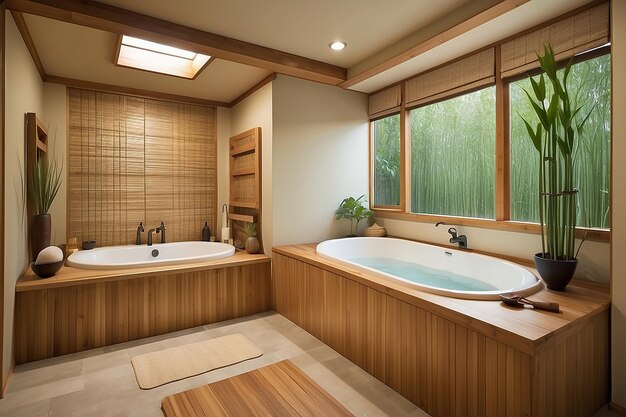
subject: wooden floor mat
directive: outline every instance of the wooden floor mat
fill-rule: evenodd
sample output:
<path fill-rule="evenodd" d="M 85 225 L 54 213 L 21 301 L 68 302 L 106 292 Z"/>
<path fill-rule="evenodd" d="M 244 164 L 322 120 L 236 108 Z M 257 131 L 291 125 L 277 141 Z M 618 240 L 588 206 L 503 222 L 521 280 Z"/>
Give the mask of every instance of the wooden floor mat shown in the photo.
<path fill-rule="evenodd" d="M 137 356 L 131 360 L 139 386 L 143 389 L 150 389 L 164 384 L 182 379 L 258 357 L 262 355 L 262 351 L 241 334 L 235 334 L 204 341 L 180 346 Z"/>
<path fill-rule="evenodd" d="M 344 417 L 353 415 L 327 392 L 289 361 L 285 360 L 281 362 L 220 381 L 166 397 L 162 402 L 162 409 L 167 417 L 200 417 L 283 416 L 287 417 L 304 416 Z"/>

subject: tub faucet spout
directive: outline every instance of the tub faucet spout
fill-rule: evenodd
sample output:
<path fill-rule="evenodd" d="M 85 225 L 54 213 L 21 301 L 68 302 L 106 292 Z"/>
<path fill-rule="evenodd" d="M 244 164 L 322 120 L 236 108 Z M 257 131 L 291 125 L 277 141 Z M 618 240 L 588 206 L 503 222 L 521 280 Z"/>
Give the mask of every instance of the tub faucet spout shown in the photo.
<path fill-rule="evenodd" d="M 161 235 L 161 243 L 166 243 L 166 236 L 165 231 L 166 233 L 166 228 L 164 223 L 162 220 L 160 227 L 156 228 L 156 232 L 159 233 L 160 231 Z"/>
<path fill-rule="evenodd" d="M 142 223 L 141 221 L 139 225 L 137 228 L 136 241 L 136 245 L 140 245 L 142 244 L 141 237 L 141 233 L 144 232 L 144 228 Z"/>
<path fill-rule="evenodd" d="M 457 229 L 453 227 L 448 229 L 448 233 L 452 236 L 451 237 L 449 241 L 451 243 L 458 243 L 459 247 L 459 248 L 466 249 L 467 247 L 467 239 L 466 235 L 457 235 Z"/>
<path fill-rule="evenodd" d="M 148 235 L 147 246 L 152 246 L 153 244 L 153 239 L 152 235 L 156 230 L 157 232 L 158 228 L 153 228 L 148 230 Z"/>

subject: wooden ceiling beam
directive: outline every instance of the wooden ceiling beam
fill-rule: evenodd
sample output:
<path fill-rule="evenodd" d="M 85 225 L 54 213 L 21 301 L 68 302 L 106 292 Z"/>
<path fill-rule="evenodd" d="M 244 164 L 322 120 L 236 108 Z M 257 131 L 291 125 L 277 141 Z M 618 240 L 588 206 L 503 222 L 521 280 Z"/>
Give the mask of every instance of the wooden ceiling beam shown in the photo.
<path fill-rule="evenodd" d="M 13 9 L 11 13 L 14 19 L 16 25 L 30 54 L 33 61 L 39 73 L 42 80 L 46 77 L 46 73 L 31 36 L 25 21 L 22 13 Z"/>
<path fill-rule="evenodd" d="M 360 73 L 350 77 L 345 81 L 338 85 L 343 88 L 349 88 L 414 58 L 443 44 L 480 26 L 496 18 L 509 12 L 526 3 L 531 0 L 501 0 L 500 2 L 484 11 L 408 49 Z"/>
<path fill-rule="evenodd" d="M 152 99 L 162 100 L 188 104 L 192 104 L 216 107 L 230 107 L 229 103 L 187 96 L 183 96 L 167 93 L 120 86 L 70 78 L 50 75 L 46 75 L 43 81 L 49 83 L 54 83 L 76 88 L 104 92 L 114 93 Z"/>
<path fill-rule="evenodd" d="M 124 9 L 89 0 L 4 0 L 5 5 L 9 9 L 114 33 L 130 35 L 151 41 L 162 43 L 227 60 L 261 68 L 274 72 L 332 85 L 338 85 L 346 80 L 347 72 L 344 68 L 277 50 L 192 28 Z"/>

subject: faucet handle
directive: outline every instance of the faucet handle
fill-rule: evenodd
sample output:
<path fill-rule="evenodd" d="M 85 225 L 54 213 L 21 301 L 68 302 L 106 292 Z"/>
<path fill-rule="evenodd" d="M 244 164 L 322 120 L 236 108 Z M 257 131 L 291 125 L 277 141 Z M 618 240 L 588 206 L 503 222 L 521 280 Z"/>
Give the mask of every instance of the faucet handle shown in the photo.
<path fill-rule="evenodd" d="M 160 227 L 164 232 L 166 229 L 164 222 L 162 220 Z"/>
<path fill-rule="evenodd" d="M 143 223 L 141 221 L 137 229 L 142 232 L 144 231 Z"/>

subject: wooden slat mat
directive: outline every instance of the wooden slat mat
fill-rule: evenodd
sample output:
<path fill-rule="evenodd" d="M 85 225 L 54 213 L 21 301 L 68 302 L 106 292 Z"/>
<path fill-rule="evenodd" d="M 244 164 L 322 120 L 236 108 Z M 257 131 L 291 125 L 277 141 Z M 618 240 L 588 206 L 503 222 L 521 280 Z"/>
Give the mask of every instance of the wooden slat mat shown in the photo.
<path fill-rule="evenodd" d="M 285 360 L 253 371 L 166 397 L 162 402 L 162 409 L 167 417 L 200 417 L 283 416 L 287 417 L 300 416 L 319 417 L 354 416 L 327 392 L 289 361 Z"/>

